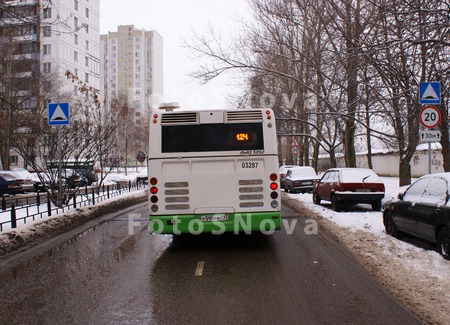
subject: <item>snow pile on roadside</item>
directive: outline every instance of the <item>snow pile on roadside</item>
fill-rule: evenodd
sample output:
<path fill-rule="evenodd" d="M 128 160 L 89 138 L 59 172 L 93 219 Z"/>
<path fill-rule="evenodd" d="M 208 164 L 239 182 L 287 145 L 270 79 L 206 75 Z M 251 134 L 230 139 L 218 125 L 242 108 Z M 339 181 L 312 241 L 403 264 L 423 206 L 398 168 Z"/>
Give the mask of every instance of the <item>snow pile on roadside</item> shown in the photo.
<path fill-rule="evenodd" d="M 284 198 L 288 198 L 288 204 L 299 209 L 309 209 L 322 226 L 329 230 L 339 241 L 343 242 L 368 271 L 395 297 L 426 322 L 432 324 L 443 324 L 449 322 L 450 314 L 449 310 L 450 300 L 450 261 L 445 260 L 440 254 L 433 250 L 428 250 L 418 247 L 413 244 L 391 237 L 385 233 L 381 212 L 372 211 L 370 205 L 359 205 L 346 212 L 333 212 L 326 201 L 319 205 L 312 203 L 312 194 L 283 194 Z M 386 186 L 386 200 L 395 197 L 402 190 L 395 185 L 396 179 L 382 178 Z"/>
<path fill-rule="evenodd" d="M 28 227 L 0 234 L 0 258 L 4 257 L 14 252 L 28 248 L 79 226 L 84 223 L 101 216 L 145 201 L 147 198 L 147 191 L 145 189 L 125 194 L 118 197 L 109 199 L 92 206 L 77 208 L 66 213 L 47 218 L 40 222 L 34 223 Z"/>

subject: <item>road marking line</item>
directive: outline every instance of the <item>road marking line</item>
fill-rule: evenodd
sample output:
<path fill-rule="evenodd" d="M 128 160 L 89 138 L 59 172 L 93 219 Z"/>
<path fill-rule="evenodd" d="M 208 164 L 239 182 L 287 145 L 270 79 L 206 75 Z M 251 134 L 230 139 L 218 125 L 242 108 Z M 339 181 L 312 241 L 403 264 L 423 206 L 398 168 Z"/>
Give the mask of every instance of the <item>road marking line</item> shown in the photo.
<path fill-rule="evenodd" d="M 199 261 L 196 268 L 195 275 L 196 276 L 202 276 L 204 266 L 205 262 L 203 261 Z"/>

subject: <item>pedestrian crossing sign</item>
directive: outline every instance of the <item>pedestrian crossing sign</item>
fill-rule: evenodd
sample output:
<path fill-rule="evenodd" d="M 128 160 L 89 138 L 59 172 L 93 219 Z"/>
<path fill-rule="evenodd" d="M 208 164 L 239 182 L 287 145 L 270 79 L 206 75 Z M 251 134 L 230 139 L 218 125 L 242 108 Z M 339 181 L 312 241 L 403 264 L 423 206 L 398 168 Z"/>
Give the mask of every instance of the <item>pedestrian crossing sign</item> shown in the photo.
<path fill-rule="evenodd" d="M 50 126 L 61 125 L 68 125 L 70 121 L 70 115 L 69 104 L 67 103 L 52 103 L 48 104 L 48 123 Z"/>
<path fill-rule="evenodd" d="M 419 103 L 422 104 L 440 104 L 441 100 L 441 96 L 440 83 L 438 82 L 421 82 L 419 86 Z"/>

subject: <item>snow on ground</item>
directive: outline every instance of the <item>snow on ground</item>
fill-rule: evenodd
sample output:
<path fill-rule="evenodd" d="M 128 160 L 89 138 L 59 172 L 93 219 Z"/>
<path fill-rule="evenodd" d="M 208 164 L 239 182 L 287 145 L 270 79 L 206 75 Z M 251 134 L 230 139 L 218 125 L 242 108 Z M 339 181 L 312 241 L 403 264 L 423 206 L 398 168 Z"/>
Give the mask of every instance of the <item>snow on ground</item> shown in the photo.
<path fill-rule="evenodd" d="M 311 194 L 282 194 L 294 207 L 306 208 L 313 212 L 320 225 L 327 228 L 339 241 L 343 242 L 372 275 L 380 282 L 398 299 L 427 323 L 432 324 L 450 324 L 450 263 L 434 250 L 434 246 L 411 238 L 396 239 L 385 233 L 382 217 L 382 212 L 374 212 L 369 205 L 361 204 L 342 212 L 335 212 L 331 210 L 329 202 L 323 200 L 320 206 L 313 203 Z M 386 195 L 384 201 L 397 197 L 398 193 L 406 189 L 398 187 L 398 178 L 382 178 L 386 188 Z M 293 200 L 298 204 L 292 204 Z"/>
<path fill-rule="evenodd" d="M 450 324 L 450 261 L 445 260 L 435 251 L 431 245 L 425 247 L 410 240 L 399 240 L 387 235 L 382 222 L 382 213 L 372 211 L 370 206 L 361 204 L 345 212 L 335 212 L 330 209 L 330 204 L 324 200 L 321 205 L 312 204 L 312 194 L 289 194 L 283 193 L 283 201 L 292 207 L 304 211 L 308 209 L 310 215 L 319 221 L 320 226 L 325 228 L 340 241 L 344 243 L 371 275 L 408 308 L 417 314 L 427 324 Z M 16 242 L 20 245 L 29 236 L 33 237 L 38 233 L 44 233 L 47 238 L 58 233 L 47 230 L 63 227 L 57 223 L 67 222 L 67 226 L 74 226 L 74 219 L 86 214 L 86 220 L 92 219 L 91 211 L 107 207 L 115 209 L 131 199 L 145 200 L 146 194 L 144 190 L 114 198 L 93 207 L 79 208 L 64 215 L 65 218 L 53 218 L 36 225 L 28 223 L 20 229 L 13 232 L 0 234 L 0 250 L 7 249 L 7 245 Z M 397 178 L 382 178 L 386 188 L 386 195 L 385 200 L 395 198 L 400 191 Z M 128 173 L 128 175 L 116 174 L 110 174 L 109 181 L 136 179 L 141 173 Z"/>
<path fill-rule="evenodd" d="M 136 181 L 137 177 L 143 177 L 147 176 L 146 168 L 139 168 L 137 171 L 134 167 L 133 170 L 128 171 L 126 175 L 122 172 L 123 173 L 112 172 L 107 175 L 101 185 L 114 185 L 118 183 L 128 183 L 128 181 Z M 35 221 L 28 217 L 25 224 L 22 220 L 18 220 L 16 230 L 24 229 L 28 228 L 32 225 L 49 219 L 50 218 L 55 218 L 59 217 L 62 213 L 67 213 L 67 208 L 59 210 L 56 215 L 54 210 L 53 215 L 49 217 L 45 215 L 42 219 L 36 216 Z M 16 209 L 16 215 L 17 219 L 19 219 L 27 216 L 27 214 L 34 214 L 38 213 L 38 209 L 35 205 L 31 207 L 26 209 Z M 0 209 L 0 222 L 9 222 L 11 218 L 11 214 L 9 210 L 4 211 L 3 213 Z M 11 230 L 11 223 L 3 224 L 3 233 Z M 47 211 L 47 203 L 45 202 L 39 206 L 39 211 Z M 17 197 L 31 195 L 29 193 L 22 195 L 17 195 Z M 123 193 L 120 197 L 125 197 Z M 79 198 L 76 202 L 80 202 Z M 55 207 L 53 204 L 52 206 L 54 209 Z"/>

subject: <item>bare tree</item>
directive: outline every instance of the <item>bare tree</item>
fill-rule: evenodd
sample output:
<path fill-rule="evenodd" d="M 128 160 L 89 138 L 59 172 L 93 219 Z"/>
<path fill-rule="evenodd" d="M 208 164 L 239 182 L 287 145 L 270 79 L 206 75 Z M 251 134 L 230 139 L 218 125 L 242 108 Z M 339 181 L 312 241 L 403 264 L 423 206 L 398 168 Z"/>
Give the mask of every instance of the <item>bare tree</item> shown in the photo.
<path fill-rule="evenodd" d="M 410 163 L 419 141 L 418 133 L 419 129 L 418 115 L 421 107 L 418 102 L 418 85 L 420 81 L 431 80 L 439 80 L 445 84 L 448 80 L 448 44 L 446 40 L 449 30 L 449 23 L 443 24 L 437 22 L 446 21 L 445 17 L 448 13 L 448 5 L 440 1 L 428 1 L 426 9 L 421 1 L 400 2 L 392 0 L 379 3 L 377 15 L 377 24 L 372 26 L 366 35 L 363 51 L 367 62 L 371 64 L 378 74 L 379 79 L 382 83 L 384 100 L 387 106 L 386 114 L 395 133 L 396 145 L 400 155 L 399 173 L 400 179 L 400 186 L 410 184 L 411 178 Z M 448 147 L 448 143 L 443 143 L 444 147 Z M 443 127 L 448 129 L 448 125 Z"/>

